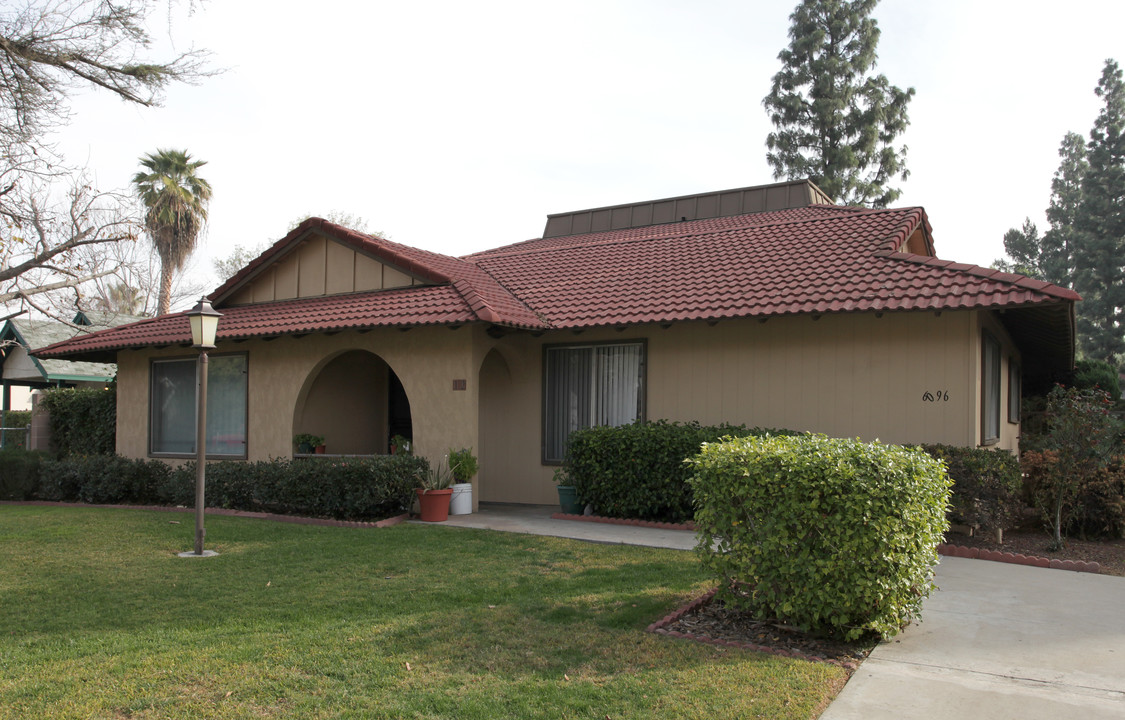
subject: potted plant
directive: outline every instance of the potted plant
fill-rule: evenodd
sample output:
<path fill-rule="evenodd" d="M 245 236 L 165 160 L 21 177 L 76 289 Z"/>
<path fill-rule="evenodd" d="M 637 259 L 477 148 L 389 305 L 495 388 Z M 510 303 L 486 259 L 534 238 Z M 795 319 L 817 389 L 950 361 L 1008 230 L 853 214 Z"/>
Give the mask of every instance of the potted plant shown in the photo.
<path fill-rule="evenodd" d="M 297 448 L 298 453 L 305 454 L 310 454 L 315 452 L 320 453 L 324 452 L 324 445 L 325 439 L 324 437 L 306 433 L 294 435 L 293 441 Z"/>
<path fill-rule="evenodd" d="M 453 477 L 445 461 L 441 460 L 435 468 L 429 468 L 420 472 L 419 476 L 420 486 L 416 491 L 420 507 L 421 520 L 427 522 L 442 522 L 448 519 L 450 500 L 453 492 L 451 488 Z"/>
<path fill-rule="evenodd" d="M 567 514 L 582 515 L 584 510 L 578 501 L 575 487 L 571 485 L 569 477 L 564 468 L 560 468 L 555 471 L 553 478 L 557 486 L 560 504 L 562 513 Z"/>
<path fill-rule="evenodd" d="M 472 513 L 472 478 L 477 474 L 479 467 L 477 459 L 474 455 L 471 448 L 463 448 L 458 450 L 451 449 L 448 454 L 450 470 L 454 477 L 453 492 L 450 507 L 450 514 L 457 515 Z"/>
<path fill-rule="evenodd" d="M 390 450 L 390 454 L 395 455 L 410 455 L 412 450 L 412 441 L 400 434 L 393 435 L 389 442 Z"/>

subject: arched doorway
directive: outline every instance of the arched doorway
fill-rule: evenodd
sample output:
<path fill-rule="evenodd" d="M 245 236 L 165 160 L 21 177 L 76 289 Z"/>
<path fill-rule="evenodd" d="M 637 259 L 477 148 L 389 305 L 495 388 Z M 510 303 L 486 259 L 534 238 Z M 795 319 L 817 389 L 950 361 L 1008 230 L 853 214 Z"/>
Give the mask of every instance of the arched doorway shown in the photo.
<path fill-rule="evenodd" d="M 389 439 L 397 434 L 412 438 L 412 427 L 409 401 L 398 377 L 382 358 L 365 350 L 350 350 L 328 359 L 311 372 L 299 397 L 294 415 L 293 434 L 308 433 L 325 437 L 326 451 L 331 454 L 383 454 L 389 452 Z"/>

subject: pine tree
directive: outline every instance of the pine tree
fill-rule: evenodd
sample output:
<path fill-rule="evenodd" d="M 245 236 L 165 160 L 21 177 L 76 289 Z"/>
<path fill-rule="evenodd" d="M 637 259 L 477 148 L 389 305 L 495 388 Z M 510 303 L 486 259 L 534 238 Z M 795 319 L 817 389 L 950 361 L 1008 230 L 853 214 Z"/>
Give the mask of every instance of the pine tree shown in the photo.
<path fill-rule="evenodd" d="M 885 207 L 900 196 L 901 191 L 888 185 L 896 177 L 907 178 L 906 147 L 892 144 L 908 125 L 907 106 L 914 93 L 913 87 L 904 91 L 890 84 L 885 75 L 873 75 L 880 29 L 870 15 L 879 0 L 803 0 L 790 16 L 790 45 L 778 55 L 783 67 L 773 78 L 771 93 L 762 101 L 776 129 L 767 136 L 768 158 L 776 179 L 810 179 L 836 201 L 844 204 Z"/>
<path fill-rule="evenodd" d="M 1116 363 L 1116 356 L 1125 351 L 1125 221 L 1125 86 L 1121 70 L 1115 61 L 1111 59 L 1106 61 L 1096 93 L 1105 103 L 1094 124 L 1087 147 L 1088 166 L 1081 183 L 1081 195 L 1076 226 L 1082 240 L 1074 249 L 1075 267 L 1074 288 L 1084 297 L 1078 308 L 1078 330 L 1082 347 L 1087 357 Z"/>
<path fill-rule="evenodd" d="M 1085 140 L 1080 134 L 1070 132 L 1064 138 L 1058 151 L 1062 160 L 1052 180 L 1052 194 L 1046 214 L 1051 226 L 1041 237 L 1030 219 L 1026 218 L 1021 229 L 1011 228 L 1004 236 L 1004 247 L 1008 260 L 999 260 L 993 263 L 994 268 L 1025 275 L 1066 287 L 1073 286 L 1074 249 L 1079 242 L 1077 222 L 1081 197 L 1081 183 L 1086 171 Z"/>

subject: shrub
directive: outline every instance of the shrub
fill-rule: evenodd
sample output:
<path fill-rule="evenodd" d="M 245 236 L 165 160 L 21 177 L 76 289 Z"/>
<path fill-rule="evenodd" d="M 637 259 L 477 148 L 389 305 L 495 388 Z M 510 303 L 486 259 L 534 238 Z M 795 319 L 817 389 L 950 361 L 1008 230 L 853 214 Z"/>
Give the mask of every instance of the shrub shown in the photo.
<path fill-rule="evenodd" d="M 41 402 L 50 415 L 50 421 L 52 448 L 58 456 L 112 454 L 116 451 L 116 387 L 114 383 L 108 390 L 96 389 L 57 389 L 46 392 Z"/>
<path fill-rule="evenodd" d="M 1072 493 L 1061 513 L 1061 530 L 1066 534 L 1078 534 L 1081 538 L 1100 537 L 1125 537 L 1125 459 L 1119 457 L 1112 460 L 1104 467 L 1096 469 L 1087 477 L 1080 480 L 1068 477 L 1057 451 L 1029 451 L 1022 454 L 1021 463 L 1031 493 L 1043 504 L 1049 504 L 1059 490 Z M 1048 526 L 1054 528 L 1048 512 Z"/>
<path fill-rule="evenodd" d="M 5 449 L 0 451 L 0 499 L 7 500 L 27 500 L 33 498 L 39 484 L 40 472 L 40 463 L 43 457 L 43 453 L 21 449 Z"/>
<path fill-rule="evenodd" d="M 222 461 L 207 463 L 205 494 L 207 506 L 349 520 L 367 520 L 399 514 L 410 507 L 419 474 L 428 468 L 425 458 L 404 455 L 324 460 Z M 63 459 L 43 461 L 38 491 L 40 499 L 107 504 L 151 504 L 194 507 L 195 498 L 196 466 L 192 461 L 173 468 L 158 460 L 133 460 L 114 455 L 103 456 L 73 456 Z"/>
<path fill-rule="evenodd" d="M 31 421 L 31 411 L 8 411 L 4 416 L 3 426 L 4 430 L 0 430 L 0 445 L 6 449 L 25 449 L 27 442 L 27 429 Z"/>
<path fill-rule="evenodd" d="M 922 449 L 945 464 L 948 475 L 953 481 L 950 518 L 957 522 L 989 530 L 1002 530 L 1012 528 L 1018 520 L 1022 509 L 1022 475 L 1019 461 L 1013 454 L 1003 451 L 940 445 L 923 445 Z"/>
<path fill-rule="evenodd" d="M 917 449 L 808 435 L 799 437 L 739 438 L 705 445 L 697 456 L 689 460 L 697 506 L 695 517 L 701 541 L 696 548 L 706 570 L 720 580 L 720 598 L 761 618 L 775 618 L 810 632 L 853 641 L 873 633 L 886 638 L 895 634 L 920 612 L 922 599 L 930 593 L 937 546 L 945 529 L 950 482 L 941 463 Z"/>
<path fill-rule="evenodd" d="M 565 470 L 581 504 L 591 504 L 595 514 L 610 517 L 676 522 L 689 521 L 694 512 L 691 487 L 688 482 L 692 472 L 683 461 L 696 454 L 704 442 L 713 442 L 725 436 L 741 437 L 771 434 L 796 434 L 785 430 L 748 429 L 743 425 L 702 426 L 698 423 L 677 423 L 662 421 L 640 422 L 616 427 L 600 426 L 574 431 L 569 437 Z"/>
<path fill-rule="evenodd" d="M 1077 361 L 1073 376 L 1073 387 L 1082 390 L 1092 390 L 1099 389 L 1109 394 L 1114 401 L 1121 397 L 1119 379 L 1119 372 L 1117 367 L 1103 360 L 1092 360 L 1086 359 Z"/>
<path fill-rule="evenodd" d="M 73 455 L 60 459 L 42 461 L 38 497 L 48 500 L 102 504 L 159 504 L 159 490 L 166 482 L 171 470 L 165 463 L 155 460 L 131 459 L 115 455 Z"/>
<path fill-rule="evenodd" d="M 1043 515 L 1054 536 L 1053 545 L 1056 549 L 1062 547 L 1064 530 L 1075 518 L 1078 498 L 1085 486 L 1106 467 L 1119 450 L 1119 426 L 1109 413 L 1112 403 L 1108 395 L 1102 390 L 1084 390 L 1056 386 L 1048 395 L 1046 418 L 1048 431 L 1044 443 L 1046 450 L 1055 454 L 1057 461 L 1044 460 L 1039 464 L 1026 467 L 1035 504 Z M 1024 462 L 1039 463 L 1039 458 L 1026 458 L 1037 453 L 1026 453 Z"/>

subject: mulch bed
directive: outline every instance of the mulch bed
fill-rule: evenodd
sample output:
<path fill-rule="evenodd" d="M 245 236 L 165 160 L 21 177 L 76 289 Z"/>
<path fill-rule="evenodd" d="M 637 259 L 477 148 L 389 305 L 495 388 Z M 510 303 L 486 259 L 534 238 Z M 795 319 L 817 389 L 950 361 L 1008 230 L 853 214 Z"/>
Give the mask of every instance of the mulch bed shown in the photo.
<path fill-rule="evenodd" d="M 954 532 L 946 533 L 946 542 L 953 545 L 1064 561 L 1095 562 L 1099 564 L 1101 574 L 1125 576 L 1125 539 L 1086 541 L 1078 539 L 1067 539 L 1065 545 L 1061 550 L 1053 552 L 1047 549 L 1052 539 L 1046 532 L 1038 530 L 1022 530 L 1018 531 L 1005 531 L 1002 544 L 997 542 L 995 534 L 986 532 L 975 532 L 971 535 Z"/>

